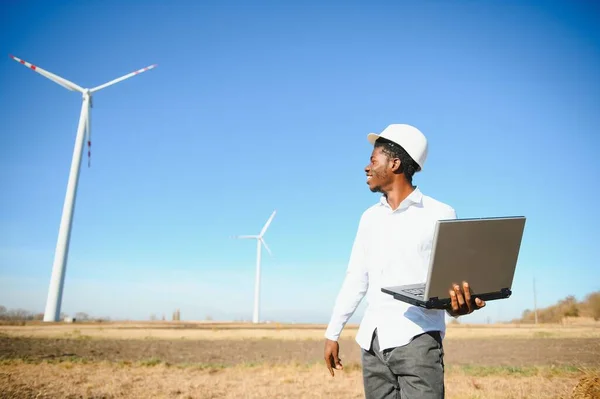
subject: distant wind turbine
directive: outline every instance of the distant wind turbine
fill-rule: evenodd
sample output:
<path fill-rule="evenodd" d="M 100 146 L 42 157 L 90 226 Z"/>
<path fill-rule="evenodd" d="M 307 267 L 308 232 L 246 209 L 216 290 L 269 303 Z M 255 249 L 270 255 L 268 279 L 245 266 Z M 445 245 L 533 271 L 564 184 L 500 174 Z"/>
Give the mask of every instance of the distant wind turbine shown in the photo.
<path fill-rule="evenodd" d="M 57 242 L 51 278 L 43 321 L 59 321 L 63 290 L 74 208 L 79 177 L 81 159 L 84 146 L 84 134 L 87 133 L 88 155 L 88 167 L 91 154 L 91 120 L 92 94 L 100 90 L 156 67 L 155 64 L 128 74 L 91 89 L 84 88 L 63 78 L 14 56 L 10 55 L 11 58 L 65 88 L 71 91 L 76 91 L 82 94 L 83 100 L 72 159 Z"/>
<path fill-rule="evenodd" d="M 276 209 L 271 215 L 262 229 L 259 235 L 246 235 L 234 236 L 234 238 L 243 239 L 256 239 L 257 241 L 256 275 L 255 278 L 255 296 L 254 300 L 253 323 L 259 323 L 259 314 L 260 292 L 260 277 L 261 269 L 260 271 L 261 261 L 261 244 L 265 246 L 265 247 L 271 256 L 272 254 L 263 237 L 272 221 L 276 213 Z"/>

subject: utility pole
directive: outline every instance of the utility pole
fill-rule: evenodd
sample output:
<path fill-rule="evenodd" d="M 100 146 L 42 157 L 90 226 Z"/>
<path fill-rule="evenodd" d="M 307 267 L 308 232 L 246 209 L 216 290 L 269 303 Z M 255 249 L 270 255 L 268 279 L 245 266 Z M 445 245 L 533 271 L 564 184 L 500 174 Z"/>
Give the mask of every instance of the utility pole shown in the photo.
<path fill-rule="evenodd" d="M 536 326 L 538 324 L 537 305 L 536 294 L 535 277 L 533 279 L 533 287 L 534 305 L 534 312 L 535 322 Z"/>

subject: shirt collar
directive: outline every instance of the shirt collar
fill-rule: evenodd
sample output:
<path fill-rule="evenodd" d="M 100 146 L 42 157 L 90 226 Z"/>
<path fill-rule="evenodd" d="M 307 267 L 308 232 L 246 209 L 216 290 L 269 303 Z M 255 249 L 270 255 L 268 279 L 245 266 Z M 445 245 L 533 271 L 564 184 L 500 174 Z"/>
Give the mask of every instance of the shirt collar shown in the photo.
<path fill-rule="evenodd" d="M 412 205 L 419 205 L 422 203 L 423 195 L 419 188 L 415 186 L 415 188 L 399 205 L 397 209 L 391 211 L 396 211 L 408 208 Z M 382 195 L 380 199 L 380 205 L 387 207 L 391 210 L 391 206 L 388 203 L 385 195 Z"/>

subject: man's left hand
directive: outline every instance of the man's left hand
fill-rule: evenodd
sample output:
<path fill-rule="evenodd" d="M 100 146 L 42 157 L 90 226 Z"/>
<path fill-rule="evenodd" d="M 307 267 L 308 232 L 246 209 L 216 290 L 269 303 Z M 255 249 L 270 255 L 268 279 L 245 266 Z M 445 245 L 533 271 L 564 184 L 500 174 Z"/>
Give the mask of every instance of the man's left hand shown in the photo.
<path fill-rule="evenodd" d="M 447 310 L 451 316 L 455 317 L 469 314 L 485 306 L 485 302 L 479 298 L 475 298 L 473 302 L 471 295 L 471 291 L 468 283 L 464 281 L 461 288 L 457 283 L 449 291 L 451 302 L 451 308 Z"/>

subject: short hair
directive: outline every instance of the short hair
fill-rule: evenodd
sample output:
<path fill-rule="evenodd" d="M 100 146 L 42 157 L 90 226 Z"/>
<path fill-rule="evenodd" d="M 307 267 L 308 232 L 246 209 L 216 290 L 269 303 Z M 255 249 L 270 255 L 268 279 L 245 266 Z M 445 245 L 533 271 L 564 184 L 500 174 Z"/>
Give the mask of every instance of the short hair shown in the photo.
<path fill-rule="evenodd" d="M 413 176 L 420 168 L 418 164 L 413 159 L 402 146 L 389 140 L 379 137 L 374 144 L 374 148 L 381 147 L 383 152 L 390 158 L 397 158 L 401 160 L 400 172 L 403 173 L 407 181 L 411 184 Z"/>

